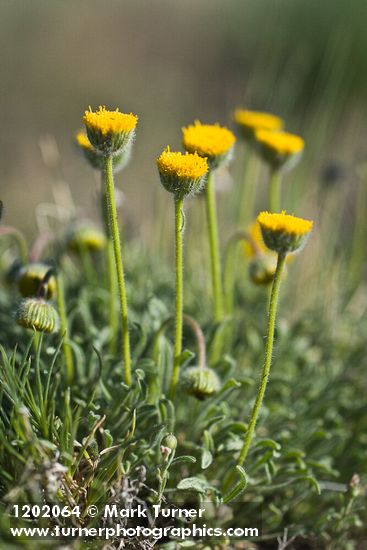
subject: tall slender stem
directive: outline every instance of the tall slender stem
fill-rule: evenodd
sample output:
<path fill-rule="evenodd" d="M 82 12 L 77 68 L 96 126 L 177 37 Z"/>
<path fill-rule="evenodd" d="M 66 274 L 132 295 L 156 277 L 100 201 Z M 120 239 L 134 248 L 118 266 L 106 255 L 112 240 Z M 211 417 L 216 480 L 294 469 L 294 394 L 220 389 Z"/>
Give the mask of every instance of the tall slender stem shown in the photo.
<path fill-rule="evenodd" d="M 62 335 L 63 339 L 63 352 L 65 363 L 67 380 L 69 384 L 72 383 L 74 375 L 74 369 L 72 352 L 70 346 L 68 339 L 69 339 L 69 332 L 68 321 L 66 312 L 65 299 L 64 285 L 62 275 L 59 273 L 57 276 L 57 302 L 58 310 L 60 321 L 60 331 Z"/>
<path fill-rule="evenodd" d="M 259 165 L 258 159 L 253 150 L 249 148 L 244 160 L 244 166 L 240 190 L 240 195 L 238 198 L 238 217 L 237 224 L 240 229 L 244 228 L 251 220 L 251 218 L 255 200 L 257 187 L 257 181 Z"/>
<path fill-rule="evenodd" d="M 241 452 L 237 464 L 242 466 L 247 456 L 255 428 L 259 412 L 261 407 L 267 384 L 271 365 L 274 336 L 276 314 L 278 298 L 282 272 L 287 254 L 279 254 L 278 257 L 277 265 L 272 285 L 271 297 L 269 307 L 266 345 L 265 350 L 265 358 L 259 389 L 253 409 Z"/>
<path fill-rule="evenodd" d="M 109 346 L 109 350 L 112 355 L 115 355 L 117 350 L 118 330 L 118 314 L 115 303 L 115 297 L 118 291 L 114 255 L 114 249 L 111 229 L 110 226 L 108 212 L 108 206 L 107 195 L 104 186 L 105 175 L 103 170 L 102 175 L 102 212 L 105 225 L 105 230 L 107 238 L 106 254 L 108 275 L 109 297 L 109 324 L 111 335 Z"/>
<path fill-rule="evenodd" d="M 175 198 L 175 262 L 176 282 L 175 325 L 174 359 L 170 393 L 171 400 L 174 398 L 179 377 L 180 362 L 180 358 L 182 350 L 182 338 L 183 316 L 183 238 L 184 228 L 183 205 L 183 198 Z"/>
<path fill-rule="evenodd" d="M 120 238 L 118 225 L 115 198 L 113 175 L 112 155 L 105 156 L 105 187 L 107 200 L 108 214 L 113 244 L 116 270 L 120 301 L 123 347 L 124 373 L 125 383 L 131 386 L 131 365 L 130 342 L 128 324 L 128 316 L 126 292 L 123 267 L 121 251 Z"/>
<path fill-rule="evenodd" d="M 279 169 L 274 168 L 271 172 L 270 180 L 269 185 L 269 212 L 279 212 L 281 207 L 281 173 Z"/>
<path fill-rule="evenodd" d="M 214 177 L 212 172 L 210 172 L 206 187 L 206 198 L 207 216 L 209 235 L 209 240 L 212 278 L 214 301 L 214 312 L 216 321 L 221 321 L 223 317 L 223 300 L 222 279 L 218 231 L 217 215 Z"/>

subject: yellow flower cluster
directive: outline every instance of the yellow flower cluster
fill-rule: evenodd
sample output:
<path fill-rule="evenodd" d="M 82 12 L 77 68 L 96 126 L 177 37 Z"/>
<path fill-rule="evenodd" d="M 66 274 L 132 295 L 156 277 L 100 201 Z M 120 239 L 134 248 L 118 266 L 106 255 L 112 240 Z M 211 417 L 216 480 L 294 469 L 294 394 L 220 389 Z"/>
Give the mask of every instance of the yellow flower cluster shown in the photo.
<path fill-rule="evenodd" d="M 297 154 L 302 152 L 304 148 L 304 140 L 300 137 L 296 135 L 285 132 L 275 132 L 263 129 L 258 129 L 255 133 L 256 140 L 266 148 L 275 152 L 276 154 L 288 156 Z"/>
<path fill-rule="evenodd" d="M 305 235 L 311 231 L 313 226 L 313 222 L 287 214 L 284 210 L 280 213 L 261 212 L 257 219 L 261 227 L 269 231 L 286 233 L 290 235 L 302 236 Z"/>
<path fill-rule="evenodd" d="M 93 151 L 94 149 L 87 135 L 82 131 L 81 131 L 76 134 L 75 138 L 78 145 L 83 149 L 90 150 L 88 151 Z"/>
<path fill-rule="evenodd" d="M 86 111 L 83 119 L 86 127 L 92 130 L 100 132 L 103 135 L 113 134 L 128 133 L 135 129 L 138 119 L 137 115 L 123 113 L 119 112 L 118 108 L 114 111 L 107 110 L 105 106 L 100 106 L 98 110 L 94 112 L 90 109 Z"/>
<path fill-rule="evenodd" d="M 239 108 L 235 110 L 234 115 L 234 121 L 240 126 L 246 129 L 250 130 L 254 130 L 263 129 L 271 131 L 277 131 L 282 129 L 284 125 L 284 121 L 280 117 L 267 113 L 247 110 Z"/>
<path fill-rule="evenodd" d="M 196 153 L 192 154 L 188 153 L 184 154 L 180 152 L 171 152 L 168 147 L 160 156 L 157 160 L 157 165 L 160 173 L 166 175 L 164 176 L 176 177 L 183 180 L 190 179 L 196 180 L 204 176 L 208 170 L 208 166 L 207 159 L 200 156 Z"/>
<path fill-rule="evenodd" d="M 207 157 L 214 157 L 228 153 L 235 143 L 236 139 L 233 133 L 228 129 L 217 124 L 212 125 L 202 124 L 197 120 L 194 125 L 191 125 L 182 129 L 183 135 L 183 144 L 186 150 L 191 153 L 197 152 L 200 156 Z"/>

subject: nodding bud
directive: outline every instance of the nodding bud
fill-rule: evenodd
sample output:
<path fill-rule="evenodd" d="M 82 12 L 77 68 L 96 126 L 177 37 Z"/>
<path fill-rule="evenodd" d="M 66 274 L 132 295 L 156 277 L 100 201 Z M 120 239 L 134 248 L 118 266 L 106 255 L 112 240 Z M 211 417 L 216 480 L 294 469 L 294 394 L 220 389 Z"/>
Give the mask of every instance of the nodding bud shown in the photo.
<path fill-rule="evenodd" d="M 175 452 L 177 445 L 177 441 L 176 437 L 172 434 L 168 434 L 168 435 L 164 437 L 161 443 L 160 447 L 160 451 L 165 461 L 168 461 L 170 456 Z"/>
<path fill-rule="evenodd" d="M 59 325 L 59 318 L 56 309 L 48 302 L 41 298 L 27 298 L 22 300 L 18 308 L 16 315 L 16 322 L 20 325 L 26 328 L 33 329 L 39 332 L 53 333 L 58 331 Z"/>
<path fill-rule="evenodd" d="M 43 280 L 50 270 L 50 265 L 42 262 L 27 264 L 19 270 L 17 282 L 19 290 L 23 297 L 28 297 L 37 296 L 41 285 L 44 284 L 44 297 L 48 299 L 54 298 L 56 294 L 57 286 L 56 280 L 52 272 L 47 281 Z"/>
<path fill-rule="evenodd" d="M 66 244 L 68 249 L 79 254 L 86 250 L 93 252 L 99 251 L 104 249 L 107 241 L 104 232 L 98 228 L 92 225 L 83 225 L 72 228 L 66 238 Z"/>
<path fill-rule="evenodd" d="M 273 280 L 276 268 L 277 259 L 274 255 L 268 254 L 267 255 L 263 254 L 256 257 L 250 262 L 249 267 L 249 275 L 252 282 L 257 285 L 266 285 L 270 284 Z"/>
<path fill-rule="evenodd" d="M 176 449 L 177 445 L 177 438 L 172 434 L 167 434 L 162 441 L 162 445 L 173 451 Z"/>
<path fill-rule="evenodd" d="M 181 376 L 180 385 L 185 392 L 194 396 L 200 400 L 203 400 L 215 394 L 220 388 L 220 381 L 216 373 L 211 368 L 190 367 L 185 370 Z"/>

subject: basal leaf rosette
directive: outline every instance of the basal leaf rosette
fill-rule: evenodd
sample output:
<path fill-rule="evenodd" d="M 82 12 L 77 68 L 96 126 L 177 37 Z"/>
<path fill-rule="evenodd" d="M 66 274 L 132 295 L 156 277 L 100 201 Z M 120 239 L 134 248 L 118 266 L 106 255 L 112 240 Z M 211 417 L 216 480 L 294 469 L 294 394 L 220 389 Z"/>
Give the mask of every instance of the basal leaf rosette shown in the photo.
<path fill-rule="evenodd" d="M 42 298 L 27 298 L 22 300 L 18 308 L 16 315 L 16 323 L 28 329 L 36 330 L 38 332 L 53 333 L 58 331 L 59 327 L 59 318 L 56 309 L 48 302 Z"/>
<path fill-rule="evenodd" d="M 252 111 L 240 108 L 235 110 L 233 117 L 236 125 L 240 132 L 242 137 L 247 140 L 253 140 L 255 136 L 255 132 L 261 129 L 274 132 L 282 130 L 284 126 L 284 120 L 277 116 L 269 113 L 256 111 Z"/>
<path fill-rule="evenodd" d="M 102 172 L 104 168 L 104 155 L 93 146 L 90 141 L 87 134 L 83 131 L 79 131 L 75 136 L 75 141 L 79 151 L 80 151 L 91 167 Z M 132 139 L 122 152 L 116 153 L 113 156 L 113 167 L 114 173 L 120 172 L 128 163 L 131 157 L 133 141 Z"/>
<path fill-rule="evenodd" d="M 117 109 L 114 111 L 107 110 L 105 106 L 100 106 L 97 111 L 87 110 L 83 118 L 87 133 L 88 138 L 93 147 L 106 156 L 124 152 L 132 142 L 135 134 L 138 117 L 130 112 L 130 114 L 122 113 Z"/>
<path fill-rule="evenodd" d="M 189 153 L 184 154 L 180 152 L 172 152 L 168 147 L 159 157 L 156 161 L 162 185 L 166 190 L 174 195 L 177 200 L 197 193 L 203 188 L 208 171 L 208 163 L 206 158 L 203 158 L 196 153 L 193 154 Z"/>
<path fill-rule="evenodd" d="M 236 139 L 233 133 L 228 129 L 217 124 L 201 124 L 198 120 L 192 125 L 182 128 L 183 136 L 183 145 L 186 151 L 190 153 L 196 153 L 200 156 L 208 159 L 208 163 L 210 171 L 229 161 L 231 157 Z"/>
<path fill-rule="evenodd" d="M 265 161 L 274 169 L 279 169 L 286 171 L 294 167 L 301 158 L 304 148 L 304 140 L 299 136 L 289 133 L 281 131 L 277 132 L 261 129 L 255 131 L 255 138 L 258 149 L 259 152 Z"/>
<path fill-rule="evenodd" d="M 284 210 L 280 213 L 261 212 L 257 218 L 260 225 L 263 238 L 265 244 L 269 249 L 281 254 L 286 254 L 301 249 L 306 243 L 313 226 L 313 222 L 287 214 Z"/>

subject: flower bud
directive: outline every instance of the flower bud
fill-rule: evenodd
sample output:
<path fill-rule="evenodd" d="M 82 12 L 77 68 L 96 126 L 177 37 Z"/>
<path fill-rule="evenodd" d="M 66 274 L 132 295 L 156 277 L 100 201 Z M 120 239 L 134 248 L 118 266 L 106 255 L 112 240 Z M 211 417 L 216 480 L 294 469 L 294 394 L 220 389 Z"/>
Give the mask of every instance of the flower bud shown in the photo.
<path fill-rule="evenodd" d="M 16 316 L 16 322 L 21 326 L 41 332 L 52 333 L 57 331 L 59 327 L 59 318 L 56 309 L 48 302 L 41 298 L 27 298 L 22 300 L 18 308 Z"/>
<path fill-rule="evenodd" d="M 163 446 L 171 450 L 171 451 L 175 451 L 175 450 L 177 446 L 177 438 L 172 434 L 168 434 L 163 438 L 162 443 Z"/>
<path fill-rule="evenodd" d="M 273 280 L 274 275 L 276 268 L 276 256 L 270 254 L 263 254 L 256 256 L 252 260 L 249 265 L 249 275 L 252 282 L 257 285 L 266 285 L 270 284 Z"/>
<path fill-rule="evenodd" d="M 213 395 L 220 389 L 220 382 L 218 376 L 212 369 L 196 367 L 192 367 L 185 369 L 181 376 L 180 385 L 189 395 L 193 395 L 200 400 L 202 400 Z"/>
<path fill-rule="evenodd" d="M 50 269 L 50 265 L 40 262 L 32 263 L 25 266 L 20 269 L 17 281 L 18 288 L 23 297 L 27 297 L 36 296 L 45 276 Z M 55 298 L 57 287 L 55 276 L 51 276 L 46 284 L 46 290 L 45 298 L 50 299 Z"/>
<path fill-rule="evenodd" d="M 73 227 L 67 236 L 67 246 L 69 250 L 80 254 L 84 250 L 88 250 L 92 252 L 102 251 L 105 248 L 107 240 L 103 231 L 92 225 L 80 225 Z"/>

